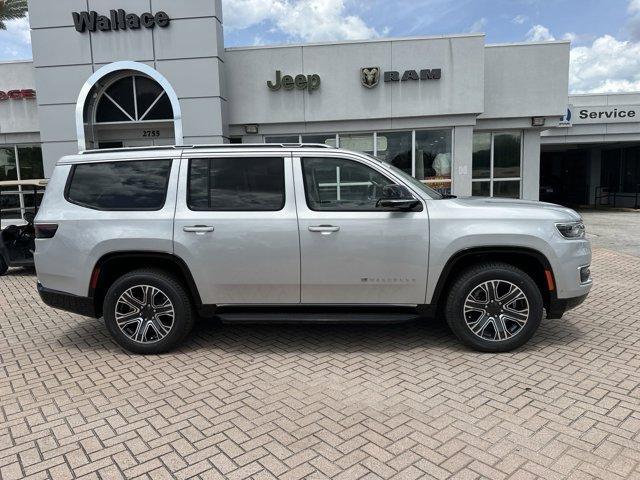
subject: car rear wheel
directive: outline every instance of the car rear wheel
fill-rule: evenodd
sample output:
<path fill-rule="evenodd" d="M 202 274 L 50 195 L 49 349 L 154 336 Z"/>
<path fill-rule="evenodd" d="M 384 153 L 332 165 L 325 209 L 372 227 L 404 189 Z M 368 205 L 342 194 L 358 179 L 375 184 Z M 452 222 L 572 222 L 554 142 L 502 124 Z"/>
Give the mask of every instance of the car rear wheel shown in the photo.
<path fill-rule="evenodd" d="M 476 350 L 486 352 L 506 352 L 520 347 L 530 339 L 540 325 L 543 315 L 543 303 L 541 294 L 535 282 L 523 271 L 511 265 L 502 263 L 485 263 L 473 267 L 465 271 L 454 283 L 450 291 L 446 308 L 447 322 L 454 334 L 465 344 Z"/>
<path fill-rule="evenodd" d="M 8 270 L 8 266 L 7 264 L 1 256 L 0 259 L 0 276 L 3 276 Z"/>
<path fill-rule="evenodd" d="M 181 342 L 192 329 L 194 321 L 193 307 L 190 298 L 182 284 L 167 273 L 157 270 L 136 270 L 121 277 L 113 283 L 106 294 L 103 307 L 105 323 L 114 340 L 124 348 L 134 353 L 149 354 L 156 354 L 169 351 Z"/>

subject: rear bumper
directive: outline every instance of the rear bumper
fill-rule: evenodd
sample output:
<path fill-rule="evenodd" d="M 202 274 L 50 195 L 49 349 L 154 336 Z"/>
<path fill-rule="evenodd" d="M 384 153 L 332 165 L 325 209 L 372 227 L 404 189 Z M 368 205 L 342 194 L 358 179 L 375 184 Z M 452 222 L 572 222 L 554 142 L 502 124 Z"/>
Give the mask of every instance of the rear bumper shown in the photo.
<path fill-rule="evenodd" d="M 559 298 L 551 299 L 549 307 L 547 311 L 547 319 L 559 319 L 568 311 L 575 308 L 584 302 L 588 295 L 588 293 L 584 293 L 586 294 L 580 296 L 569 298 L 557 299 Z"/>
<path fill-rule="evenodd" d="M 97 318 L 94 302 L 94 299 L 89 297 L 83 297 L 74 295 L 45 288 L 38 282 L 37 289 L 42 301 L 47 305 L 53 308 L 89 317 Z"/>

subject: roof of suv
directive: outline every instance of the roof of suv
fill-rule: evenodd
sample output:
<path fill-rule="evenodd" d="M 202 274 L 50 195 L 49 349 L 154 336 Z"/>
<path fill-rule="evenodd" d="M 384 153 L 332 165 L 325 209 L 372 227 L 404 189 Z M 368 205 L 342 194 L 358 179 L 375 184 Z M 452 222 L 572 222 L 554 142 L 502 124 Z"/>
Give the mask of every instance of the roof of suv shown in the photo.
<path fill-rule="evenodd" d="M 271 143 L 267 144 L 225 144 L 203 145 L 165 146 L 158 146 L 89 150 L 80 152 L 79 154 L 66 156 L 60 159 L 59 164 L 67 164 L 84 163 L 114 160 L 125 160 L 171 158 L 190 152 L 207 153 L 229 153 L 241 151 L 261 151 L 266 152 L 289 151 L 298 151 L 302 149 L 306 151 L 336 151 L 340 149 L 323 144 L 283 143 Z"/>

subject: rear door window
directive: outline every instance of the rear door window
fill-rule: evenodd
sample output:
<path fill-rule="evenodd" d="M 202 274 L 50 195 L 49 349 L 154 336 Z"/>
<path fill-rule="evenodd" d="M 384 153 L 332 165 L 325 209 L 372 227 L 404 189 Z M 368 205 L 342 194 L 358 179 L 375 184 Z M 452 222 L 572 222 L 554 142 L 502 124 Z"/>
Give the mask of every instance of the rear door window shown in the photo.
<path fill-rule="evenodd" d="M 191 159 L 189 166 L 188 197 L 188 205 L 191 210 L 204 211 L 278 211 L 284 208 L 285 198 L 284 159 L 280 157 L 229 157 L 231 158 Z"/>
<path fill-rule="evenodd" d="M 165 203 L 172 162 L 171 158 L 166 160 L 145 160 L 79 164 L 73 167 L 66 191 L 66 198 L 69 202 L 97 210 L 130 211 L 136 211 L 161 210 Z"/>

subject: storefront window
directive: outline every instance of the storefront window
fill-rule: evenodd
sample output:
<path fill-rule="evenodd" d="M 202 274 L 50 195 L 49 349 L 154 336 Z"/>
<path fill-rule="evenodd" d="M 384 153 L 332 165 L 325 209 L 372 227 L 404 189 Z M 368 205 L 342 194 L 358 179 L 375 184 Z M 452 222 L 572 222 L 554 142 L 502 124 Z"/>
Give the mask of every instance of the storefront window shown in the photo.
<path fill-rule="evenodd" d="M 520 132 L 508 132 L 506 133 L 498 133 L 494 134 L 494 159 L 493 178 L 520 178 L 521 148 L 521 136 Z"/>
<path fill-rule="evenodd" d="M 321 134 L 314 134 L 312 135 L 301 135 L 301 143 L 308 143 L 328 145 L 328 146 L 335 147 L 336 145 L 336 134 L 329 135 Z"/>
<path fill-rule="evenodd" d="M 285 136 L 265 136 L 265 143 L 276 143 L 278 144 L 283 143 L 300 143 L 300 135 L 289 135 Z"/>
<path fill-rule="evenodd" d="M 442 130 L 427 130 L 415 132 L 415 178 L 423 180 L 431 187 L 437 190 L 441 193 L 450 194 L 452 185 L 451 175 L 452 173 L 452 129 L 444 129 Z"/>
<path fill-rule="evenodd" d="M 8 147 L 0 147 L 0 181 L 39 179 L 44 178 L 43 166 L 41 148 L 38 146 L 12 146 Z M 32 195 L 19 193 L 20 189 L 16 187 L 13 193 L 4 192 L 0 197 L 0 206 L 3 220 L 14 219 L 20 219 L 25 208 L 33 205 Z"/>
<path fill-rule="evenodd" d="M 40 147 L 31 146 L 29 147 L 18 147 L 18 154 L 20 169 L 20 180 L 39 179 L 44 178 L 42 152 Z"/>
<path fill-rule="evenodd" d="M 491 161 L 491 140 L 492 136 L 491 133 L 476 133 L 473 137 L 473 153 L 472 162 L 473 178 L 476 179 L 482 178 L 483 179 L 490 179 Z"/>
<path fill-rule="evenodd" d="M 7 148 L 0 148 L 0 181 L 18 180 L 17 174 L 16 153 L 14 147 L 9 147 Z"/>
<path fill-rule="evenodd" d="M 339 134 L 339 140 L 340 148 L 360 152 L 367 153 L 373 155 L 374 153 L 374 137 L 373 133 L 366 133 L 362 134 Z"/>
<path fill-rule="evenodd" d="M 377 133 L 377 140 L 378 146 L 376 156 L 380 159 L 391 164 L 409 174 L 412 175 L 412 131 L 405 132 L 383 132 Z"/>
<path fill-rule="evenodd" d="M 519 198 L 521 187 L 522 135 L 520 131 L 514 132 L 480 132 L 474 133 L 473 146 L 472 175 L 473 173 L 472 196 L 487 196 L 511 198 Z"/>

